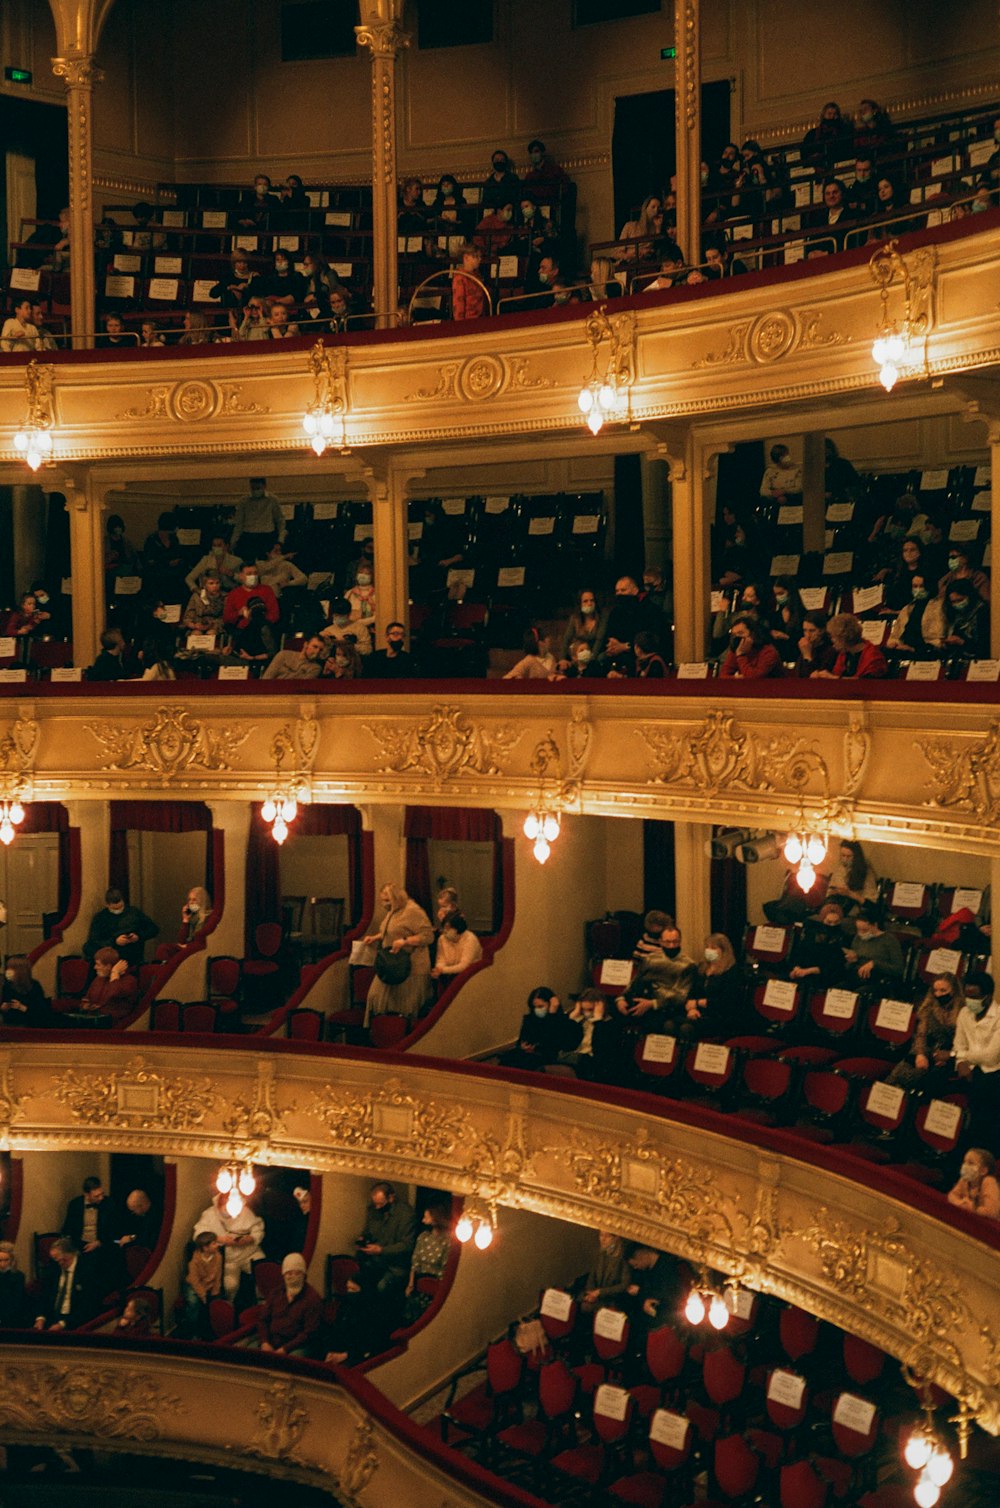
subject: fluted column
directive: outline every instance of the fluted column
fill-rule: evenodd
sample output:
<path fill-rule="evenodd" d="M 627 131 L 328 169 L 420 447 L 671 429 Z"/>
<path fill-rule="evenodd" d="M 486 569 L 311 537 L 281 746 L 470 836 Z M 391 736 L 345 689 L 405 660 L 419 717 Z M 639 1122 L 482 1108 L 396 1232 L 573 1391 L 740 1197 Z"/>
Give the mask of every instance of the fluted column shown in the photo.
<path fill-rule="evenodd" d="M 64 80 L 67 89 L 69 166 L 71 329 L 75 348 L 93 343 L 88 337 L 96 328 L 95 284 L 93 246 L 93 208 L 92 193 L 93 159 L 92 106 L 93 85 L 103 76 L 95 66 L 93 54 L 58 56 L 52 60 L 53 73 Z"/>
<path fill-rule="evenodd" d="M 677 218 L 677 238 L 689 263 L 696 264 L 701 261 L 701 89 L 700 0 L 675 0 L 675 42 L 677 53 L 675 78 L 676 124 Z"/>
<path fill-rule="evenodd" d="M 359 44 L 370 48 L 372 56 L 372 123 L 373 267 L 374 303 L 379 328 L 393 324 L 398 298 L 398 269 L 396 223 L 396 196 L 397 190 L 395 82 L 396 57 L 410 42 L 401 25 L 402 0 L 361 0 L 362 24 L 355 29 Z"/>
<path fill-rule="evenodd" d="M 72 592 L 71 603 L 74 664 L 84 666 L 92 663 L 98 652 L 100 634 L 104 631 L 106 612 L 103 560 L 104 533 L 102 508 L 104 489 L 97 486 L 89 476 L 67 479 L 63 486 L 69 519 Z"/>

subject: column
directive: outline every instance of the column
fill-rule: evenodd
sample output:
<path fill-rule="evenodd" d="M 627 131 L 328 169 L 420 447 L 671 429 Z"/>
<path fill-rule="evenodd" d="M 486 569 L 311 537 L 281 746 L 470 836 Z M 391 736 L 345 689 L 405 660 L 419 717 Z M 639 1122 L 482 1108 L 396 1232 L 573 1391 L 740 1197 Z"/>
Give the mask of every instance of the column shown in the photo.
<path fill-rule="evenodd" d="M 824 551 L 826 526 L 825 479 L 825 435 L 816 431 L 803 435 L 803 549 L 805 553 Z"/>
<path fill-rule="evenodd" d="M 393 621 L 401 621 L 409 628 L 409 543 L 407 493 L 407 475 L 389 467 L 379 467 L 366 475 L 365 481 L 373 507 L 376 597 L 375 648 L 384 648 L 386 626 Z"/>
<path fill-rule="evenodd" d="M 988 422 L 988 431 L 991 471 L 991 538 L 1000 541 L 1000 488 L 1000 416 L 993 415 Z M 994 589 L 990 594 L 990 657 L 1000 658 L 1000 591 Z M 994 548 L 1000 549 L 1000 542 Z M 994 561 L 994 573 L 997 566 Z"/>
<path fill-rule="evenodd" d="M 251 803 L 246 800 L 208 800 L 206 804 L 211 812 L 213 827 L 224 834 L 224 910 L 219 922 L 209 939 L 208 952 L 213 955 L 243 956 L 245 949 L 246 875 L 246 853 L 251 817 Z M 204 957 L 200 955 L 193 960 L 204 973 Z"/>
<path fill-rule="evenodd" d="M 676 117 L 677 238 L 689 264 L 701 262 L 701 95 L 700 0 L 675 0 L 675 41 L 677 53 L 675 76 Z"/>
<path fill-rule="evenodd" d="M 710 609 L 710 583 L 711 575 L 709 522 L 705 505 L 706 467 L 710 466 L 714 452 L 696 443 L 689 431 L 677 444 L 671 442 L 668 450 L 673 528 L 675 658 L 678 663 L 704 660 L 707 651 Z"/>
<path fill-rule="evenodd" d="M 103 556 L 104 535 L 102 507 L 104 492 L 88 477 L 67 478 L 63 484 L 69 518 L 72 591 L 72 635 L 74 650 L 74 664 L 84 666 L 93 662 L 98 652 L 100 635 L 105 628 L 106 614 Z"/>
<path fill-rule="evenodd" d="M 374 304 L 379 328 L 394 325 L 398 300 L 396 126 L 395 99 L 395 72 L 397 53 L 408 45 L 410 39 L 401 26 L 402 0 L 361 0 L 362 24 L 355 29 L 359 44 L 369 47 L 372 53 L 373 253 Z"/>
<path fill-rule="evenodd" d="M 712 829 L 706 824 L 675 822 L 675 878 L 677 902 L 677 921 L 682 933 L 684 951 L 690 956 L 698 957 L 704 941 L 711 931 L 710 862 L 703 849 Z"/>
<path fill-rule="evenodd" d="M 92 345 L 91 333 L 96 327 L 95 280 L 94 276 L 92 179 L 93 159 L 92 124 L 92 86 L 102 78 L 90 52 L 56 57 L 52 62 L 53 74 L 64 79 L 67 91 L 69 153 L 69 172 L 71 324 L 74 348 Z"/>

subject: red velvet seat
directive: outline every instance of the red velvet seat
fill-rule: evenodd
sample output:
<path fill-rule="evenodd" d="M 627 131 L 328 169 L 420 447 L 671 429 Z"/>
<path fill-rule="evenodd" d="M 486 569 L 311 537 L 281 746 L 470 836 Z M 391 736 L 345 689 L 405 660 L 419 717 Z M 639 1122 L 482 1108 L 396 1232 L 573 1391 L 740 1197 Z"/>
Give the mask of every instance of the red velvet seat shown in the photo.
<path fill-rule="evenodd" d="M 843 1361 L 845 1373 L 853 1384 L 858 1387 L 866 1387 L 876 1382 L 881 1376 L 888 1358 L 885 1352 L 858 1337 L 844 1332 L 843 1339 Z"/>
<path fill-rule="evenodd" d="M 755 1487 L 760 1467 L 759 1458 L 740 1434 L 733 1434 L 715 1441 L 713 1460 L 713 1473 L 718 1487 L 724 1498 L 732 1500 L 745 1497 L 751 1493 Z"/>
<path fill-rule="evenodd" d="M 536 1483 L 543 1463 L 555 1443 L 569 1436 L 573 1425 L 573 1410 L 577 1394 L 576 1378 L 562 1360 L 553 1360 L 541 1368 L 538 1381 L 539 1414 L 536 1418 L 511 1425 L 498 1432 L 498 1443 L 503 1450 L 532 1461 Z"/>
<path fill-rule="evenodd" d="M 578 1305 L 564 1289 L 548 1288 L 540 1296 L 539 1319 L 548 1341 L 554 1346 L 570 1337 L 575 1329 L 578 1311 Z"/>
<path fill-rule="evenodd" d="M 619 1311 L 603 1306 L 594 1313 L 593 1346 L 597 1356 L 604 1364 L 614 1364 L 622 1361 L 628 1348 L 630 1328 L 628 1317 Z"/>
<path fill-rule="evenodd" d="M 572 1446 L 559 1453 L 551 1462 L 551 1469 L 555 1472 L 586 1483 L 593 1489 L 606 1477 L 615 1449 L 628 1437 L 634 1406 L 632 1398 L 625 1389 L 604 1383 L 595 1395 L 592 1421 L 597 1443 Z"/>
<path fill-rule="evenodd" d="M 130 1285 L 135 1283 L 144 1271 L 150 1260 L 151 1254 L 150 1249 L 132 1242 L 123 1248 L 123 1252 L 127 1277 Z"/>
<path fill-rule="evenodd" d="M 383 1013 L 372 1016 L 369 1029 L 372 1047 L 378 1049 L 391 1049 L 401 1042 L 411 1029 L 411 1024 L 408 1018 L 394 1013 Z"/>
<path fill-rule="evenodd" d="M 647 1371 L 655 1383 L 670 1392 L 672 1385 L 676 1386 L 684 1371 L 687 1361 L 687 1346 L 673 1327 L 668 1324 L 658 1326 L 648 1332 L 646 1340 L 645 1357 Z"/>
<path fill-rule="evenodd" d="M 783 1306 L 779 1319 L 779 1340 L 783 1351 L 790 1361 L 797 1363 L 814 1352 L 818 1343 L 821 1324 L 817 1318 L 794 1305 Z"/>
<path fill-rule="evenodd" d="M 219 1018 L 215 1004 L 210 1002 L 195 1002 L 182 1005 L 180 1030 L 188 1032 L 211 1034 L 218 1030 Z"/>
<path fill-rule="evenodd" d="M 703 1384 L 710 1403 L 721 1412 L 723 1422 L 733 1415 L 734 1407 L 742 1397 L 747 1377 L 747 1366 L 723 1343 L 705 1354 L 702 1371 Z"/>
<path fill-rule="evenodd" d="M 348 1283 L 357 1281 L 360 1273 L 360 1264 L 355 1256 L 348 1254 L 331 1254 L 327 1256 L 325 1277 L 327 1294 L 342 1296 L 349 1292 Z"/>
<path fill-rule="evenodd" d="M 657 1409 L 650 1420 L 648 1444 L 651 1456 L 658 1470 L 638 1472 L 613 1482 L 608 1489 L 609 1496 L 615 1501 L 634 1505 L 638 1508 L 660 1508 L 668 1494 L 675 1500 L 675 1493 L 689 1475 L 688 1465 L 696 1432 L 685 1416 L 666 1409 Z"/>
<path fill-rule="evenodd" d="M 237 999 L 240 991 L 242 979 L 242 961 L 232 956 L 219 955 L 208 959 L 207 970 L 208 998 L 213 999 Z"/>
<path fill-rule="evenodd" d="M 252 1276 L 256 1290 L 260 1298 L 264 1300 L 268 1299 L 282 1281 L 281 1267 L 280 1263 L 267 1259 L 259 1259 L 252 1264 Z"/>
<path fill-rule="evenodd" d="M 640 1078 L 654 1081 L 649 1087 L 656 1087 L 656 1082 L 672 1078 L 677 1072 L 683 1056 L 678 1050 L 676 1038 L 665 1034 L 650 1033 L 637 1039 L 634 1050 L 634 1063 Z"/>
<path fill-rule="evenodd" d="M 772 1032 L 785 1031 L 792 1027 L 801 1012 L 805 993 L 801 986 L 774 979 L 760 984 L 754 990 L 752 999 L 754 1011 L 767 1025 Z"/>
<path fill-rule="evenodd" d="M 524 1369 L 523 1358 L 510 1341 L 504 1338 L 487 1348 L 486 1381 L 459 1398 L 455 1396 L 459 1376 L 453 1380 L 450 1396 L 440 1417 L 441 1440 L 448 1444 L 448 1427 L 453 1426 L 465 1433 L 481 1437 L 487 1452 L 491 1451 L 497 1432 L 517 1406 Z"/>
<path fill-rule="evenodd" d="M 290 1039 L 317 1042 L 322 1041 L 325 1018 L 322 1012 L 306 1008 L 298 1008 L 288 1013 L 285 1022 L 286 1036 Z"/>
<path fill-rule="evenodd" d="M 181 1003 L 176 1000 L 158 1000 L 153 1004 L 151 1012 L 151 1027 L 152 1031 L 173 1032 L 179 1032 L 181 1028 Z"/>
<path fill-rule="evenodd" d="M 851 1080 L 846 1076 L 828 1069 L 806 1071 L 802 1082 L 800 1111 L 795 1133 L 816 1141 L 827 1143 L 834 1141 L 849 1112 L 852 1091 Z"/>
<path fill-rule="evenodd" d="M 250 1004 L 258 1007 L 266 1000 L 268 987 L 278 982 L 280 972 L 278 958 L 283 942 L 283 929 L 277 922 L 262 922 L 255 927 L 253 937 L 254 955 L 243 960 L 242 969 L 244 996 Z"/>
<path fill-rule="evenodd" d="M 803 1460 L 781 1466 L 779 1480 L 780 1508 L 825 1508 L 829 1489 L 828 1485 L 816 1472 L 808 1461 Z"/>
<path fill-rule="evenodd" d="M 859 996 L 855 991 L 839 990 L 823 990 L 812 995 L 809 1002 L 809 1015 L 814 1028 L 825 1038 L 843 1040 L 856 1030 L 859 1017 Z"/>
<path fill-rule="evenodd" d="M 766 926 L 748 927 L 744 935 L 744 957 L 747 962 L 766 968 L 777 969 L 786 962 L 790 954 L 794 933 L 792 928 Z"/>
<path fill-rule="evenodd" d="M 791 1115 L 797 1088 L 797 1076 L 794 1066 L 783 1058 L 755 1057 L 744 1063 L 741 1082 L 741 1095 L 744 1101 L 736 1113 L 737 1117 L 768 1125 L 776 1125 Z"/>
<path fill-rule="evenodd" d="M 779 1431 L 790 1433 L 800 1429 L 805 1420 L 809 1399 L 809 1392 L 805 1377 L 786 1368 L 776 1366 L 768 1375 L 765 1393 L 765 1406 L 768 1419 Z"/>

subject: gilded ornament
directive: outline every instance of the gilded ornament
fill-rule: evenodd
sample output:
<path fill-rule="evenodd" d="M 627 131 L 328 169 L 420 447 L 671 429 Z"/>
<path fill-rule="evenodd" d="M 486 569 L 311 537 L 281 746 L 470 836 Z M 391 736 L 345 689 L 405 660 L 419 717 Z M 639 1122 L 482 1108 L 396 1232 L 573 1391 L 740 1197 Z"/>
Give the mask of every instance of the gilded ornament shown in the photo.
<path fill-rule="evenodd" d="M 285 1116 L 294 1112 L 297 1106 L 293 1103 L 280 1112 L 275 1104 L 275 1064 L 267 1059 L 258 1059 L 253 1095 L 245 1098 L 237 1097 L 231 1101 L 231 1113 L 223 1122 L 223 1128 L 230 1136 L 264 1145 L 274 1136 L 283 1134 Z"/>
<path fill-rule="evenodd" d="M 1000 817 L 1000 721 L 992 721 L 984 739 L 955 744 L 942 738 L 916 740 L 915 746 L 923 755 L 933 773 L 932 793 L 925 805 L 954 809 L 972 814 L 985 825 L 995 825 Z"/>
<path fill-rule="evenodd" d="M 421 388 L 408 395 L 406 402 L 457 399 L 474 403 L 499 397 L 509 391 L 534 390 L 554 387 L 553 379 L 531 376 L 529 358 L 498 356 L 489 353 L 471 357 L 462 362 L 447 362 L 438 367 L 434 386 Z M 632 324 L 634 336 L 634 314 Z"/>
<path fill-rule="evenodd" d="M 13 1071 L 9 1053 L 5 1052 L 0 1057 L 0 1142 L 6 1138 L 14 1120 L 19 1116 L 22 1104 L 28 1096 L 16 1095 L 13 1086 Z"/>
<path fill-rule="evenodd" d="M 699 732 L 678 734 L 649 724 L 640 726 L 639 732 L 651 751 L 655 780 L 673 786 L 690 787 L 707 796 L 728 790 L 760 793 L 773 792 L 803 795 L 812 781 L 818 782 L 823 799 L 829 796 L 829 769 L 815 745 L 804 739 L 781 735 L 767 738 L 748 732 L 737 731 L 734 716 L 717 708 L 707 715 Z"/>
<path fill-rule="evenodd" d="M 823 316 L 822 311 L 779 308 L 729 327 L 727 344 L 723 350 L 711 352 L 692 363 L 696 370 L 715 366 L 748 363 L 760 366 L 766 366 L 802 350 L 832 347 L 847 343 L 850 337 L 838 332 L 822 332 L 820 327 Z"/>
<path fill-rule="evenodd" d="M 279 1379 L 273 1383 L 257 1404 L 258 1428 L 252 1441 L 243 1448 L 250 1454 L 264 1459 L 275 1460 L 301 1466 L 310 1464 L 300 1454 L 298 1448 L 303 1433 L 310 1421 L 310 1417 L 292 1383 Z"/>
<path fill-rule="evenodd" d="M 472 1123 L 465 1109 L 421 1098 L 408 1091 L 399 1080 L 391 1079 L 375 1093 L 336 1089 L 332 1084 L 315 1092 L 311 1112 L 324 1124 L 335 1143 L 348 1149 L 399 1154 L 402 1150 L 408 1159 L 443 1163 L 462 1146 L 470 1147 L 473 1139 Z"/>
<path fill-rule="evenodd" d="M 370 1418 L 365 1417 L 358 1421 L 349 1445 L 343 1470 L 338 1476 L 336 1488 L 339 1497 L 348 1503 L 356 1503 L 370 1482 L 378 1467 L 378 1456 L 374 1441 L 374 1428 Z"/>
<path fill-rule="evenodd" d="M 113 723 L 85 724 L 86 728 L 103 747 L 104 757 L 109 768 L 119 770 L 141 770 L 156 775 L 171 777 L 188 770 L 225 771 L 232 769 L 232 756 L 250 735 L 251 728 L 238 729 L 227 724 L 212 729 L 178 705 L 165 705 L 158 708 L 154 717 L 139 727 L 125 728 Z"/>
<path fill-rule="evenodd" d="M 140 1056 L 128 1061 L 124 1070 L 84 1075 L 72 1067 L 55 1079 L 51 1091 L 54 1098 L 67 1106 L 75 1120 L 94 1126 L 120 1129 L 181 1131 L 200 1125 L 217 1104 L 217 1094 L 210 1078 L 196 1079 L 163 1075 L 146 1066 L 145 1060 Z"/>
<path fill-rule="evenodd" d="M 458 389 L 461 397 L 469 401 L 478 401 L 496 396 L 505 386 L 505 375 L 504 366 L 500 359 L 494 356 L 485 355 L 473 358 L 463 363 L 458 376 Z"/>
<path fill-rule="evenodd" d="M 242 384 L 230 383 L 217 384 L 219 415 L 223 417 L 234 416 L 252 416 L 268 414 L 270 409 L 267 405 L 262 406 L 253 401 L 245 401 L 241 398 Z"/>
<path fill-rule="evenodd" d="M 169 418 L 168 405 L 171 390 L 169 386 L 147 387 L 145 405 L 136 405 L 117 414 L 116 419 L 156 420 Z"/>
<path fill-rule="evenodd" d="M 164 1392 L 148 1368 L 143 1370 L 141 1387 L 137 1387 L 135 1376 L 96 1366 L 92 1357 L 85 1365 L 51 1364 L 40 1360 L 29 1366 L 5 1366 L 3 1370 L 4 1387 L 0 1394 L 0 1428 L 9 1431 L 63 1436 L 129 1439 L 150 1443 L 161 1438 L 164 1415 L 186 1412 L 179 1398 Z"/>
<path fill-rule="evenodd" d="M 145 400 L 116 414 L 117 420 L 154 421 L 159 420 L 195 423 L 219 417 L 264 415 L 270 412 L 269 407 L 241 400 L 242 384 L 230 382 L 217 382 L 211 379 L 188 379 L 174 383 L 152 386 L 145 389 Z"/>
<path fill-rule="evenodd" d="M 39 725 L 34 719 L 18 717 L 0 738 L 0 769 L 6 774 L 25 774 L 31 771 L 39 739 Z"/>
<path fill-rule="evenodd" d="M 436 384 L 431 388 L 421 388 L 408 395 L 406 401 L 411 402 L 415 400 L 432 401 L 438 399 L 448 399 L 456 396 L 456 380 L 459 368 L 459 362 L 448 362 L 438 366 Z"/>
<path fill-rule="evenodd" d="M 495 776 L 504 773 L 504 765 L 509 754 L 522 735 L 523 729 L 507 724 L 500 724 L 489 730 L 473 723 L 458 707 L 440 704 L 433 708 L 431 716 L 422 724 L 382 722 L 364 725 L 380 747 L 380 772 L 399 773 L 416 770 L 439 779 L 447 779 L 466 774 Z"/>

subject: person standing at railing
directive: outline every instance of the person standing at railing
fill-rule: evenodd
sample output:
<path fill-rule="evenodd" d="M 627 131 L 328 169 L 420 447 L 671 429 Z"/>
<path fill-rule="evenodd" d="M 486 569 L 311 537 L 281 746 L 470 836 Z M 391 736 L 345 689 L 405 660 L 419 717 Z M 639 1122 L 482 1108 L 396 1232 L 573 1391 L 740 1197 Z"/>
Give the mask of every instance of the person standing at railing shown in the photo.
<path fill-rule="evenodd" d="M 461 267 L 453 272 L 451 281 L 452 303 L 452 320 L 465 321 L 481 318 L 487 311 L 486 295 L 478 277 L 481 260 L 481 252 L 477 246 L 466 244 L 461 248 Z"/>
<path fill-rule="evenodd" d="M 861 100 L 854 132 L 854 144 L 856 152 L 876 153 L 884 156 L 898 150 L 901 144 L 899 135 L 889 116 L 876 101 L 867 98 Z"/>
<path fill-rule="evenodd" d="M 24 298 L 15 305 L 13 315 L 4 322 L 0 336 L 0 350 L 6 353 L 35 351 L 41 349 L 38 329 L 31 319 L 32 305 L 30 299 Z"/>

